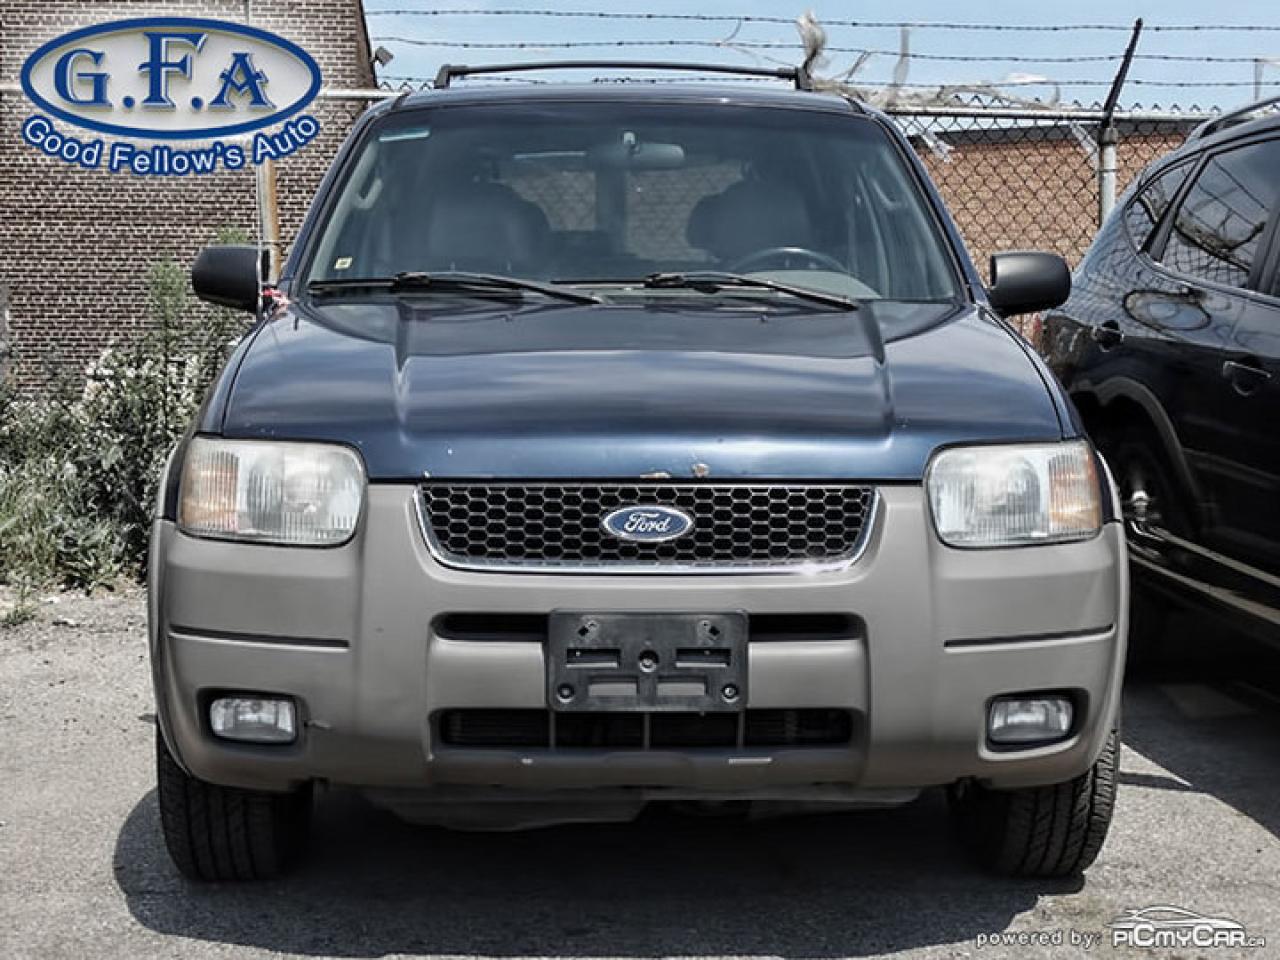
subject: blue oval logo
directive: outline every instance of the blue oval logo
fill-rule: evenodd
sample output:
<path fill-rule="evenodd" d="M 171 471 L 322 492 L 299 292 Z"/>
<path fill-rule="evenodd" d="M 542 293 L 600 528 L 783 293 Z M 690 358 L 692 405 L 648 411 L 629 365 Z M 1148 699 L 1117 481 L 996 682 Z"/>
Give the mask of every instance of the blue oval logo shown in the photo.
<path fill-rule="evenodd" d="M 155 140 L 209 139 L 242 134 L 281 122 L 305 108 L 320 91 L 321 75 L 317 62 L 297 44 L 258 28 L 220 20 L 179 17 L 157 17 L 114 21 L 76 30 L 43 44 L 24 62 L 20 80 L 27 96 L 44 111 L 71 124 L 110 135 Z"/>
<path fill-rule="evenodd" d="M 690 532 L 694 527 L 694 519 L 679 509 L 660 505 L 637 505 L 618 509 L 608 514 L 602 521 L 602 529 L 618 539 L 637 542 L 654 543 L 676 539 Z"/>

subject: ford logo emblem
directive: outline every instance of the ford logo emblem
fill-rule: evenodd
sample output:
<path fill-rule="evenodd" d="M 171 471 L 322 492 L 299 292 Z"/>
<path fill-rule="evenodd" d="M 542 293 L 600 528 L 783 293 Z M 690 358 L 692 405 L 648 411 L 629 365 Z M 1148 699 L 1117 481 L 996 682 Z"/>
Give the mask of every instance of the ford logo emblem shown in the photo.
<path fill-rule="evenodd" d="M 608 514 L 602 521 L 602 528 L 617 539 L 645 543 L 657 543 L 673 540 L 690 532 L 694 527 L 694 519 L 679 509 L 658 505 L 637 505 L 618 509 Z"/>

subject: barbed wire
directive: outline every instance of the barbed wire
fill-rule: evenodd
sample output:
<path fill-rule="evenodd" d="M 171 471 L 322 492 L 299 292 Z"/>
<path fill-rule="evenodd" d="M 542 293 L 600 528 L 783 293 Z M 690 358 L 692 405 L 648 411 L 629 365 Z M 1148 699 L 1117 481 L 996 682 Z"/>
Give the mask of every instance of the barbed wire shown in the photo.
<path fill-rule="evenodd" d="M 373 36 L 374 42 L 445 50 L 512 50 L 516 51 L 661 49 L 713 49 L 737 54 L 761 64 L 788 66 L 800 60 L 811 75 L 831 66 L 832 55 L 853 55 L 851 67 L 836 70 L 826 84 L 847 87 L 856 97 L 878 105 L 895 103 L 904 98 L 916 103 L 946 100 L 957 90 L 982 90 L 999 102 L 1013 104 L 1028 99 L 1022 91 L 1043 90 L 1052 103 L 1060 102 L 1063 90 L 1112 88 L 1114 77 L 1079 76 L 1062 79 L 1047 75 L 1058 65 L 1123 64 L 1120 69 L 1127 74 L 1129 59 L 1157 63 L 1198 64 L 1253 64 L 1252 79 L 1214 79 L 1208 70 L 1189 71 L 1200 80 L 1129 76 L 1130 88 L 1254 90 L 1256 99 L 1280 86 L 1280 78 L 1264 77 L 1265 65 L 1280 66 L 1275 58 L 1234 55 L 1171 53 L 1134 53 L 1132 40 L 1126 54 L 1110 53 L 1032 55 L 1024 52 L 991 54 L 916 52 L 910 49 L 910 33 L 924 24 L 931 26 L 1022 29 L 1024 25 L 945 24 L 875 21 L 879 25 L 900 27 L 898 50 L 830 44 L 828 28 L 833 25 L 869 25 L 871 21 L 819 20 L 810 12 L 795 18 L 779 16 L 552 9 L 422 10 L 400 8 L 370 11 L 371 15 L 403 14 L 421 16 L 467 15 L 580 18 L 616 20 L 733 23 L 733 28 L 724 37 L 637 37 L 610 39 L 462 39 L 407 36 L 401 31 Z M 999 79 L 907 81 L 912 63 L 995 64 L 1035 65 L 1025 72 L 1015 69 Z M 744 23 L 784 24 L 798 30 L 800 42 L 740 37 Z M 863 74 L 864 67 L 889 57 L 893 62 L 891 79 L 874 81 Z M 1025 25 L 1038 31 L 1103 25 Z M 404 77 L 406 83 L 424 83 L 425 77 Z M 680 82 L 679 78 L 662 78 L 655 82 Z M 597 73 L 592 80 L 615 80 Z M 1125 30 L 1142 29 L 1141 21 Z M 1194 25 L 1214 30 L 1215 25 Z"/>
<path fill-rule="evenodd" d="M 698 14 L 692 13 L 514 8 L 466 8 L 426 9 L 393 8 L 366 10 L 366 17 L 395 16 L 438 17 L 461 16 L 488 17 L 528 17 L 647 21 L 685 21 L 715 23 L 741 23 L 794 24 L 794 17 L 767 15 Z M 1053 24 L 1005 24 L 944 21 L 884 21 L 822 18 L 824 26 L 876 29 L 927 29 L 959 31 L 1006 32 L 1045 32 L 1098 31 L 1131 32 L 1132 24 L 1079 23 Z M 1280 32 L 1280 24 L 1146 24 L 1143 32 Z"/>
<path fill-rule="evenodd" d="M 1036 99 L 1021 101 L 1011 113 L 998 105 L 993 105 L 990 92 L 936 84 L 929 89 L 946 91 L 947 101 L 928 104 L 895 104 L 885 108 L 891 114 L 927 118 L 934 115 L 975 120 L 990 117 L 1031 121 L 1041 119 L 1055 120 L 1070 119 L 1083 112 L 1090 115 L 1102 112 L 1101 100 L 1044 101 Z M 1218 114 L 1218 107 L 1174 103 L 1163 105 L 1153 102 L 1149 104 L 1136 103 L 1117 109 L 1115 116 L 1120 122 L 1132 117 L 1146 123 L 1169 122 L 1197 123 Z M 407 92 L 425 92 L 433 89 L 434 79 L 420 76 L 383 74 L 376 89 L 391 95 Z M 465 78 L 465 84 L 478 86 L 492 84 L 528 84 L 551 85 L 569 82 L 534 77 L 524 74 L 505 75 L 493 74 Z M 706 83 L 719 84 L 726 82 L 724 77 L 691 75 L 686 77 L 657 76 L 644 78 L 608 79 L 600 82 L 632 82 L 662 84 Z M 774 78 L 743 76 L 733 81 L 757 84 L 777 84 Z"/>
<path fill-rule="evenodd" d="M 798 41 L 759 41 L 696 39 L 646 39 L 555 41 L 490 41 L 427 39 L 389 35 L 371 37 L 374 43 L 399 43 L 423 47 L 472 49 L 513 49 L 522 50 L 595 48 L 604 47 L 633 48 L 656 47 L 690 47 L 764 49 L 800 49 Z M 825 52 L 949 62 L 1006 62 L 1031 64 L 1117 62 L 1123 59 L 1123 54 L 1026 56 L 998 54 L 984 55 L 934 54 L 886 49 L 834 46 L 823 47 Z M 1199 63 L 1256 63 L 1262 57 L 1159 54 L 1135 54 L 1133 60 Z"/>
<path fill-rule="evenodd" d="M 776 79 L 744 76 L 727 81 L 725 77 L 682 76 L 678 77 L 596 77 L 592 82 L 641 83 L 691 83 L 703 82 L 716 83 L 735 82 L 776 83 Z M 1056 80 L 1045 78 L 1023 80 L 1005 78 L 997 86 L 1006 87 L 1031 86 L 1110 87 L 1111 80 Z M 1253 81 L 1194 82 L 1190 81 L 1148 81 L 1129 79 L 1129 84 L 1159 87 L 1193 88 L 1208 87 L 1253 87 Z M 895 82 L 891 80 L 860 80 L 858 85 L 870 87 L 888 87 L 892 85 L 905 88 L 925 90 L 945 89 L 957 85 L 934 82 Z M 383 75 L 385 81 L 431 86 L 433 78 L 419 76 Z M 487 76 L 485 81 L 537 83 L 568 83 L 573 81 L 555 81 L 526 77 L 509 77 Z M 1263 81 L 1263 86 L 1280 86 L 1280 80 Z"/>

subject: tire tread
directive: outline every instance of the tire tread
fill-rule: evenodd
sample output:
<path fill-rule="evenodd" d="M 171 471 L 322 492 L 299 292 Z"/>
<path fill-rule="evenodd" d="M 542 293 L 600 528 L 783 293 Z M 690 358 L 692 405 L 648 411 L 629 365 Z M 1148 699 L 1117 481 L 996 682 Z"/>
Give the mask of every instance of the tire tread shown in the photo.
<path fill-rule="evenodd" d="M 175 761 L 157 729 L 157 772 L 160 821 L 167 849 L 177 869 L 190 880 L 221 881 L 270 879 L 283 873 L 302 852 L 310 817 L 312 789 L 308 786 L 287 794 L 273 794 L 211 784 L 190 775 Z"/>
<path fill-rule="evenodd" d="M 1061 877 L 1077 874 L 1088 868 L 1098 856 L 1107 834 L 1114 809 L 1118 745 L 1118 733 L 1112 730 L 1097 761 L 1088 771 L 1066 783 L 1004 791 L 969 784 L 961 791 L 952 790 L 951 800 L 958 824 L 982 864 L 995 873 L 1027 877 Z"/>

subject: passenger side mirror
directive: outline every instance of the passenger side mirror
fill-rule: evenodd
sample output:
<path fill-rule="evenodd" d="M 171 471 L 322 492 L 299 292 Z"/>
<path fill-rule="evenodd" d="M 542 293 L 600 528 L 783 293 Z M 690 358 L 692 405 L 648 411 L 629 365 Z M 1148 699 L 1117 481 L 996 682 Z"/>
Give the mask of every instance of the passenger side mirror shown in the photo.
<path fill-rule="evenodd" d="M 199 253 L 192 269 L 191 280 L 194 292 L 201 299 L 211 304 L 257 313 L 261 297 L 261 278 L 267 275 L 268 251 L 262 249 L 261 256 L 257 247 L 244 245 L 219 245 L 207 247 Z"/>
<path fill-rule="evenodd" d="M 990 260 L 990 282 L 987 292 L 992 307 L 1003 317 L 1048 309 L 1062 304 L 1070 296 L 1071 284 L 1070 271 L 1065 261 L 1057 255 L 1043 252 L 1019 251 L 994 254 Z"/>

